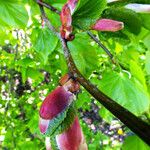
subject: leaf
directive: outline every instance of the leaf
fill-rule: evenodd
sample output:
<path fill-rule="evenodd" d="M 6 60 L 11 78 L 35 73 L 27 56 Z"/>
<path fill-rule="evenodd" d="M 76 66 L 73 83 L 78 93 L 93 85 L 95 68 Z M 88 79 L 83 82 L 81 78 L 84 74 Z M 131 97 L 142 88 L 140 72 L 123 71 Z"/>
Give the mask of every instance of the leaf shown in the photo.
<path fill-rule="evenodd" d="M 44 60 L 44 64 L 46 64 L 48 59 L 48 56 L 53 52 L 57 45 L 58 40 L 56 36 L 46 27 L 44 28 L 40 28 L 42 29 L 36 28 L 33 30 L 31 38 L 33 43 L 33 47 L 36 52 L 40 54 L 42 63 Z"/>
<path fill-rule="evenodd" d="M 139 15 L 133 11 L 128 9 L 120 8 L 108 8 L 110 9 L 106 9 L 103 15 L 103 17 L 109 18 L 111 19 L 115 19 L 115 20 L 124 22 L 125 28 L 129 30 L 131 32 L 135 34 L 138 34 L 141 30 L 141 19 Z"/>
<path fill-rule="evenodd" d="M 73 122 L 75 117 L 77 114 L 76 109 L 74 104 L 72 104 L 69 109 L 68 109 L 66 118 L 65 118 L 55 133 L 55 134 L 59 134 L 63 132 L 68 129 Z"/>
<path fill-rule="evenodd" d="M 36 80 L 37 80 L 44 77 L 41 72 L 38 72 L 40 71 L 34 68 L 28 67 L 26 71 L 26 76 L 31 78 L 37 82 Z"/>
<path fill-rule="evenodd" d="M 28 16 L 27 10 L 25 9 L 25 5 L 22 1 L 18 0 L 11 0 L 3 1 L 5 0 L 0 0 L 0 14 L 2 14 L 0 18 L 1 25 L 4 26 L 12 27 L 17 28 L 25 28 L 28 22 L 29 17 Z"/>
<path fill-rule="evenodd" d="M 72 123 L 73 119 L 73 114 L 75 114 L 74 110 L 73 106 L 74 107 L 72 103 L 70 106 L 66 108 L 63 112 L 59 113 L 56 117 L 49 122 L 49 126 L 47 131 L 45 135 L 48 136 L 54 136 L 54 135 L 62 133 L 67 127 L 68 129 L 68 126 Z M 73 112 L 72 110 L 73 108 Z"/>
<path fill-rule="evenodd" d="M 130 70 L 133 76 L 137 78 L 141 83 L 144 87 L 145 89 L 146 91 L 147 89 L 147 88 L 146 84 L 145 75 L 143 71 L 140 66 L 141 65 L 138 65 L 135 61 L 131 60 L 130 63 Z"/>
<path fill-rule="evenodd" d="M 125 140 L 122 147 L 122 150 L 130 150 L 132 146 L 132 150 L 149 150 L 149 146 L 145 143 L 137 136 L 128 136 Z"/>
<path fill-rule="evenodd" d="M 123 74 L 121 71 L 120 73 L 112 72 L 109 71 L 105 73 L 104 72 L 102 80 L 98 82 L 98 84 L 100 88 L 103 92 L 109 96 L 114 100 L 126 108 L 133 113 L 137 115 L 140 115 L 145 112 L 148 111 L 150 104 L 150 98 L 147 92 L 148 91 L 145 91 L 142 85 L 138 82 L 134 82 L 125 75 L 127 74 Z"/>
<path fill-rule="evenodd" d="M 79 0 L 78 5 L 74 14 L 73 15 L 73 25 L 80 28 L 80 27 L 84 29 L 89 29 L 91 25 L 95 23 L 100 17 L 100 16 L 106 5 L 106 0 Z"/>
<path fill-rule="evenodd" d="M 146 57 L 145 68 L 148 75 L 150 75 L 150 50 L 146 52 Z"/>
<path fill-rule="evenodd" d="M 107 122 L 111 124 L 112 119 L 113 121 L 113 115 L 109 112 L 111 111 L 109 111 L 104 107 L 102 107 L 99 111 L 99 115 Z"/>
<path fill-rule="evenodd" d="M 69 49 L 70 49 L 76 64 L 80 71 L 85 74 L 85 72 L 87 77 L 91 72 L 92 71 L 97 68 L 98 60 L 96 49 L 95 47 L 90 45 L 90 40 L 89 36 L 85 33 L 79 33 L 81 34 L 76 34 L 76 35 L 75 39 L 71 42 L 68 43 Z"/>
<path fill-rule="evenodd" d="M 150 30 L 150 21 L 149 17 L 150 19 L 150 14 L 146 13 L 141 13 L 139 14 L 140 16 L 142 21 L 142 25 L 147 29 Z"/>

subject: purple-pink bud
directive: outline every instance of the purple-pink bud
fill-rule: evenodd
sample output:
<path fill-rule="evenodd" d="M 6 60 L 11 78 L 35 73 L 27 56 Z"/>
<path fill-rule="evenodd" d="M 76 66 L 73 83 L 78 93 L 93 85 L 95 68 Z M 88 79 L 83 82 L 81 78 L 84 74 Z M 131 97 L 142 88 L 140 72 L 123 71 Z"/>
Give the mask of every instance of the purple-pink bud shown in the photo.
<path fill-rule="evenodd" d="M 65 110 L 66 107 L 69 106 L 73 99 L 73 94 L 65 89 L 63 86 L 59 86 L 46 97 L 42 104 L 39 112 L 40 118 L 39 122 L 39 126 L 41 133 L 45 133 L 48 127 L 49 123 L 49 121 L 55 117 L 64 110 Z"/>
<path fill-rule="evenodd" d="M 122 22 L 109 19 L 101 19 L 97 21 L 95 25 L 92 26 L 92 29 L 95 30 L 102 31 L 106 31 L 115 32 L 124 28 L 124 23 Z"/>
<path fill-rule="evenodd" d="M 70 8 L 71 13 L 72 15 L 76 7 L 78 0 L 68 0 L 68 5 Z"/>
<path fill-rule="evenodd" d="M 76 116 L 73 123 L 68 130 L 65 131 L 61 134 L 56 136 L 56 141 L 59 149 L 62 150 L 86 150 L 88 149 L 87 146 L 86 142 L 84 138 L 84 136 L 82 132 L 82 130 L 79 123 L 78 117 Z"/>

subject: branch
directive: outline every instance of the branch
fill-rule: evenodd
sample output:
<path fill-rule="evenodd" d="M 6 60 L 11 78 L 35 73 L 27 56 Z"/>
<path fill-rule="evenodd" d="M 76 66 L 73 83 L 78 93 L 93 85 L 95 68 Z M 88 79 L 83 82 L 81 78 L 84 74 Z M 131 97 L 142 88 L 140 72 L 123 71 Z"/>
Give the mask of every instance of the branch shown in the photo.
<path fill-rule="evenodd" d="M 37 3 L 41 6 L 43 6 L 47 8 L 56 13 L 60 15 L 60 11 L 58 10 L 54 7 L 46 3 L 41 1 L 42 0 L 37 0 Z"/>
<path fill-rule="evenodd" d="M 99 40 L 94 36 L 92 32 L 88 31 L 87 30 L 87 34 L 101 47 L 106 53 L 110 58 L 113 64 L 116 64 L 114 60 L 114 58 L 110 51 L 102 44 L 100 40 Z M 40 5 L 45 7 L 58 14 L 59 16 L 61 12 L 54 7 L 44 2 L 42 2 L 39 0 L 37 0 L 37 3 Z"/>
<path fill-rule="evenodd" d="M 44 10 L 44 9 L 41 8 L 44 7 L 40 5 L 40 6 L 42 17 L 45 20 L 48 27 L 51 30 L 57 35 L 60 40 L 62 44 L 63 52 L 64 50 L 64 55 L 66 59 L 69 71 L 74 78 L 90 93 L 93 97 L 103 105 L 114 115 L 129 128 L 134 132 L 142 139 L 148 144 L 150 145 L 150 125 L 146 123 L 123 107 L 107 96 L 103 93 L 95 86 L 89 81 L 86 79 L 84 77 L 79 71 L 76 66 L 72 57 L 70 51 L 68 47 L 67 42 L 65 39 L 61 38 L 60 34 L 56 31 L 56 29 L 52 26 L 50 22 L 46 17 Z"/>

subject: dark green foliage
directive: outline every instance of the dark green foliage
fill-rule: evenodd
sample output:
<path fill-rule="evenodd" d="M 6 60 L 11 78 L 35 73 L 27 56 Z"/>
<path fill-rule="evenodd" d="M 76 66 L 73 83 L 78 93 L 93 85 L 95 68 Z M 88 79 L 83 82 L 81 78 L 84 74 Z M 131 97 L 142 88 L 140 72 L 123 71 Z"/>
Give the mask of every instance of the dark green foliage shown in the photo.
<path fill-rule="evenodd" d="M 125 29 L 127 29 L 131 32 L 135 34 L 138 34 L 141 30 L 141 20 L 139 16 L 133 11 L 128 9 L 122 8 L 110 8 L 108 9 L 107 9 L 104 11 L 103 18 L 106 18 L 104 17 L 108 18 L 113 19 L 124 22 L 125 26 Z"/>

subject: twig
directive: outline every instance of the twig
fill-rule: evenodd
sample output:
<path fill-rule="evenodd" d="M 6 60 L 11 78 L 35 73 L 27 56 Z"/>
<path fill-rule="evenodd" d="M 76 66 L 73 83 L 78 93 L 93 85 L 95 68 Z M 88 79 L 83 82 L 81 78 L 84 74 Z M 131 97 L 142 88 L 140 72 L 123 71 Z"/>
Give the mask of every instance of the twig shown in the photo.
<path fill-rule="evenodd" d="M 45 7 L 58 14 L 60 14 L 60 11 L 58 10 L 54 7 L 46 3 L 41 1 L 42 0 L 37 0 L 37 3 L 40 4 L 40 5 Z"/>
<path fill-rule="evenodd" d="M 49 29 L 53 31 L 58 36 L 61 41 L 64 53 L 67 63 L 69 71 L 74 78 L 90 93 L 93 97 L 103 105 L 114 115 L 121 121 L 129 128 L 145 141 L 146 143 L 150 145 L 150 125 L 146 123 L 123 107 L 107 96 L 103 93 L 95 86 L 89 81 L 86 79 L 84 77 L 79 71 L 76 66 L 74 62 L 69 49 L 67 45 L 67 41 L 61 37 L 54 27 L 53 27 L 48 19 L 47 19 L 43 9 L 41 9 L 42 18 L 44 18 Z M 41 5 L 40 8 L 42 7 Z"/>
<path fill-rule="evenodd" d="M 105 51 L 112 61 L 112 63 L 114 63 L 115 64 L 113 55 L 111 53 L 101 42 L 96 36 L 93 35 L 95 34 L 91 33 L 93 32 L 87 31 L 87 33 L 99 46 Z"/>

